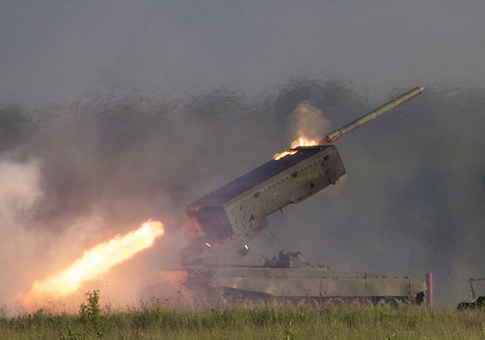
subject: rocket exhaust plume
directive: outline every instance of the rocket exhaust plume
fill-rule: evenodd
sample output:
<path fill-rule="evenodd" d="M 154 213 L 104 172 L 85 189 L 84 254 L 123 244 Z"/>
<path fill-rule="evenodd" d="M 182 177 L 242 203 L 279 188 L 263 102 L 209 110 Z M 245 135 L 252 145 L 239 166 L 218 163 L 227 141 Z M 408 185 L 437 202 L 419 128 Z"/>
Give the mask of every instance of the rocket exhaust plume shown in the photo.
<path fill-rule="evenodd" d="M 133 257 L 136 253 L 145 249 L 151 246 L 155 239 L 164 235 L 164 228 L 162 223 L 157 221 L 149 221 L 143 224 L 139 229 L 122 236 L 118 234 L 108 242 L 99 244 L 90 250 L 84 252 L 83 256 L 79 259 L 70 267 L 60 273 L 42 281 L 35 281 L 31 290 L 24 298 L 25 303 L 29 303 L 39 299 L 52 298 L 54 299 L 63 297 L 74 292 L 81 287 L 81 284 L 86 281 L 93 280 L 101 274 L 106 272 L 113 266 Z"/>
<path fill-rule="evenodd" d="M 291 144 L 291 149 L 301 146 L 314 146 L 318 145 L 318 142 L 322 135 L 331 129 L 331 121 L 325 118 L 321 110 L 311 105 L 310 102 L 305 100 L 299 104 L 292 114 L 292 121 L 290 127 L 290 133 L 293 137 L 293 141 Z"/>
<path fill-rule="evenodd" d="M 294 149 L 300 146 L 308 146 L 325 145 L 334 142 L 346 134 L 362 126 L 422 93 L 425 87 L 417 87 L 413 89 L 359 118 L 339 129 L 332 131 L 323 138 L 318 137 L 318 131 L 325 127 L 329 127 L 329 121 L 323 117 L 320 110 L 311 106 L 307 101 L 302 102 L 296 110 L 293 115 L 297 117 L 298 121 L 298 139 L 291 144 L 291 149 Z M 278 160 L 290 154 L 292 150 L 277 154 L 272 158 Z"/>
<path fill-rule="evenodd" d="M 322 135 L 331 129 L 331 121 L 324 117 L 322 111 L 310 104 L 310 102 L 306 100 L 298 104 L 298 107 L 294 110 L 290 119 L 289 130 L 292 139 L 291 146 L 290 144 L 291 150 L 278 153 L 273 156 L 273 160 L 278 160 L 290 155 L 296 154 L 296 148 L 302 146 L 318 146 Z"/>
<path fill-rule="evenodd" d="M 289 151 L 283 151 L 285 152 L 275 154 L 273 157 L 274 160 L 278 160 L 283 158 L 289 155 L 293 155 L 298 152 L 296 151 L 298 150 L 291 150 Z"/>

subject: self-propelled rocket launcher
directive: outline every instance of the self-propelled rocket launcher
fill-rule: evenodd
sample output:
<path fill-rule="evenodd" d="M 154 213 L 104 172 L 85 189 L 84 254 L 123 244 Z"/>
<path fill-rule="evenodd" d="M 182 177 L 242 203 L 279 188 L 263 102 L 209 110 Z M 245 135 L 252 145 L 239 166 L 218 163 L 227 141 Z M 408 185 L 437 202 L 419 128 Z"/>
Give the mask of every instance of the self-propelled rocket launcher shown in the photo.
<path fill-rule="evenodd" d="M 268 226 L 267 216 L 291 204 L 300 203 L 329 186 L 335 184 L 346 171 L 337 149 L 332 143 L 339 138 L 420 94 L 424 88 L 416 88 L 320 139 L 317 146 L 294 148 L 283 157 L 268 162 L 188 205 L 187 210 L 188 215 L 201 231 L 202 235 L 193 241 L 191 246 L 182 251 L 182 264 L 188 275 L 184 284 L 199 298 L 211 304 L 228 301 L 262 305 L 272 301 L 289 301 L 295 304 L 308 303 L 320 305 L 334 301 L 369 301 L 373 303 L 384 301 L 414 301 L 419 304 L 423 299 L 426 285 L 422 279 L 367 272 L 337 271 L 305 261 L 300 252 L 283 252 L 271 258 L 251 252 L 247 243 Z"/>

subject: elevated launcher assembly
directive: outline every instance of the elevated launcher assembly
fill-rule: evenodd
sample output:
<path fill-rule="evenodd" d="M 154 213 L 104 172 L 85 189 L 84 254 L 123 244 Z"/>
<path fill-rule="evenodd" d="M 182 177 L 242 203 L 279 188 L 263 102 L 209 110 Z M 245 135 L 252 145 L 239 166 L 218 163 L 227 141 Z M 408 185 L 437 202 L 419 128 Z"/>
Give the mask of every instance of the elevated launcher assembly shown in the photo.
<path fill-rule="evenodd" d="M 346 173 L 345 167 L 335 146 L 325 144 L 332 143 L 344 135 L 354 130 L 420 94 L 424 88 L 416 88 L 398 97 L 347 125 L 330 133 L 319 141 L 321 145 L 310 147 L 297 147 L 295 153 L 278 160 L 272 160 L 187 206 L 188 215 L 196 219 L 205 236 L 204 243 L 217 244 L 223 241 L 231 241 L 235 251 L 225 252 L 224 256 L 227 260 L 228 254 L 244 253 L 248 242 L 268 225 L 267 216 L 292 203 L 298 203 L 310 197 L 331 184 L 335 184 L 340 177 Z"/>
<path fill-rule="evenodd" d="M 424 89 L 418 87 L 396 98 L 347 125 L 330 133 L 319 141 L 320 145 L 309 147 L 297 147 L 288 155 L 280 159 L 270 161 L 188 205 L 187 210 L 188 216 L 195 221 L 203 233 L 191 246 L 182 252 L 182 264 L 186 266 L 189 274 L 187 286 L 217 288 L 224 290 L 230 289 L 252 294 L 259 293 L 264 295 L 281 297 L 307 295 L 310 290 L 312 296 L 326 297 L 337 296 L 341 297 L 380 296 L 415 297 L 426 290 L 426 285 L 419 279 L 403 277 L 395 277 L 390 281 L 381 278 L 382 274 L 364 273 L 354 273 L 357 277 L 350 279 L 351 284 L 348 292 L 338 288 L 345 286 L 344 279 L 333 288 L 327 286 L 331 271 L 322 272 L 322 266 L 318 265 L 296 276 L 300 282 L 307 273 L 311 278 L 318 272 L 319 280 L 310 278 L 303 293 L 296 288 L 292 289 L 287 288 L 298 284 L 290 280 L 279 290 L 273 282 L 266 282 L 254 272 L 255 268 L 271 268 L 272 264 L 289 268 L 300 261 L 302 266 L 307 265 L 298 253 L 280 254 L 280 258 L 269 261 L 249 251 L 248 242 L 264 229 L 268 225 L 267 216 L 293 203 L 300 203 L 330 185 L 335 184 L 346 171 L 336 147 L 328 144 L 420 94 Z M 399 288 L 392 288 L 391 282 L 399 282 Z M 378 280 L 380 284 L 371 284 L 371 277 Z M 342 278 L 346 272 L 335 272 Z M 279 274 L 264 274 L 276 278 Z M 280 275 L 287 278 L 289 272 Z"/>

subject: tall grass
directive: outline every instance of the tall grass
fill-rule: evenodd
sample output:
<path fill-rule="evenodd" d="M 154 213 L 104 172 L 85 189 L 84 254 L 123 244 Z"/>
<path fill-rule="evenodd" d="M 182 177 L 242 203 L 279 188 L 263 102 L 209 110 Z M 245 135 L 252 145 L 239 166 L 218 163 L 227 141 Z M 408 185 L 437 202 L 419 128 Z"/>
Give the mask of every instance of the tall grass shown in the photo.
<path fill-rule="evenodd" d="M 100 309 L 98 292 L 88 293 L 87 303 L 81 306 L 79 315 L 64 314 L 56 314 L 40 309 L 34 313 L 21 315 L 14 317 L 0 316 L 0 339 L 67 339 L 71 340 L 86 339 L 481 339 L 485 338 L 485 311 L 478 309 L 473 310 L 429 309 L 413 306 L 402 306 L 398 308 L 366 306 L 331 306 L 321 309 L 307 307 L 271 307 L 252 309 L 217 309 L 196 310 L 185 308 L 170 308 L 159 305 L 146 304 L 139 308 L 113 312 L 107 312 Z"/>

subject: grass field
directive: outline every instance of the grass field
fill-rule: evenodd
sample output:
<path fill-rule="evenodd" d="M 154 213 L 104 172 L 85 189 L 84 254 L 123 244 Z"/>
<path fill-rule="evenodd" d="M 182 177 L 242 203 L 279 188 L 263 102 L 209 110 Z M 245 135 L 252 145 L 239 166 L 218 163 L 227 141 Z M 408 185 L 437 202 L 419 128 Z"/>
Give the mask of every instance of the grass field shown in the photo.
<path fill-rule="evenodd" d="M 186 308 L 170 308 L 152 304 L 116 312 L 109 312 L 99 307 L 99 295 L 91 293 L 86 303 L 81 306 L 78 314 L 56 314 L 40 309 L 34 313 L 10 317 L 4 316 L 0 317 L 0 339 L 68 339 L 72 340 L 87 339 L 485 339 L 485 311 L 481 309 L 459 311 L 450 309 L 430 309 L 413 306 L 402 306 L 398 308 L 365 306 L 331 306 L 320 309 L 308 307 L 271 307 L 252 309 L 216 309 L 197 310 Z"/>

